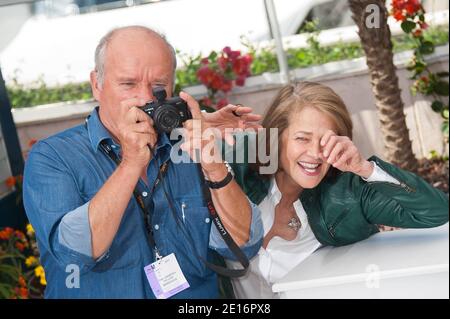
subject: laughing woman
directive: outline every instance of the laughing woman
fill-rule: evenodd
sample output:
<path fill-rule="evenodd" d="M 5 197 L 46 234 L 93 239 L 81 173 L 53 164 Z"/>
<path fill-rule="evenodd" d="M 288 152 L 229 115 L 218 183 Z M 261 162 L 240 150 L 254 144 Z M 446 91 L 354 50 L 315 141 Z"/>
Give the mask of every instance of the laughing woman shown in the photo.
<path fill-rule="evenodd" d="M 264 230 L 264 241 L 259 253 L 251 262 L 249 273 L 244 277 L 232 281 L 237 298 L 276 298 L 270 286 L 323 245 L 342 246 L 360 241 L 378 232 L 378 225 L 406 228 L 422 228 L 435 227 L 448 222 L 448 197 L 414 174 L 400 169 L 373 156 L 366 161 L 352 141 L 352 124 L 350 116 L 342 99 L 331 89 L 318 83 L 300 82 L 281 89 L 265 116 L 262 124 L 263 128 L 278 128 L 278 169 L 273 176 L 259 175 L 261 165 L 233 164 L 235 178 L 251 200 L 258 205 L 261 211 Z M 227 261 L 229 268 L 240 267 L 236 262 Z M 265 141 L 270 150 L 270 138 Z"/>

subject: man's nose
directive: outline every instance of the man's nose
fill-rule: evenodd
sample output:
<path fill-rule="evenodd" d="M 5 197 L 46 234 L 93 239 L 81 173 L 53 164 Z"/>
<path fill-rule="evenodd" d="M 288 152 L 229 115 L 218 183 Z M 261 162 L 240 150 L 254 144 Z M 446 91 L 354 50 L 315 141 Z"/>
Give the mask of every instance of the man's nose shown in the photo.
<path fill-rule="evenodd" d="M 146 101 L 146 103 L 154 99 L 152 91 L 152 88 L 150 88 L 144 85 L 141 85 L 139 88 L 138 94 L 137 98 L 142 99 Z"/>

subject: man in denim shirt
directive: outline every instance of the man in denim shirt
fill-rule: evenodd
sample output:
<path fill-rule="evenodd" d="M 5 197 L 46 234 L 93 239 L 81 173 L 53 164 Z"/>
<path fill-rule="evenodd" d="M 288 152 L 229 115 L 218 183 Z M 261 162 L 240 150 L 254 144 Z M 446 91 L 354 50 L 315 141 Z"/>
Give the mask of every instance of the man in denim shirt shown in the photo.
<path fill-rule="evenodd" d="M 174 254 L 190 287 L 174 295 L 174 298 L 218 298 L 217 276 L 198 257 L 211 261 L 211 248 L 230 260 L 235 258 L 212 223 L 202 195 L 202 185 L 197 165 L 191 162 L 175 163 L 171 159 L 172 144 L 167 135 L 155 133 L 152 119 L 138 108 L 152 99 L 152 87 L 163 86 L 170 97 L 172 91 L 175 66 L 175 55 L 168 43 L 151 29 L 133 26 L 113 30 L 100 41 L 96 51 L 96 69 L 91 74 L 91 83 L 94 96 L 99 103 L 84 125 L 77 126 L 41 141 L 34 146 L 27 160 L 24 176 L 24 202 L 27 214 L 35 230 L 48 285 L 45 292 L 46 298 L 155 298 L 143 268 L 155 261 L 155 251 L 149 244 L 148 235 L 139 205 L 133 195 L 135 187 L 146 206 L 152 207 L 151 229 L 158 253 L 163 257 Z M 211 190 L 213 202 L 227 230 L 246 255 L 250 258 L 260 249 L 263 232 L 258 208 L 250 203 L 235 181 L 231 180 L 226 186 Z M 208 163 L 200 162 L 206 179 L 215 182 L 223 181 L 228 172 L 224 163 Z M 160 182 L 152 192 L 159 165 L 169 163 L 164 179 L 174 210 L 170 207 Z M 202 122 L 208 123 L 208 115 L 200 115 L 197 102 L 186 94 L 180 94 L 189 106 L 194 118 L 202 118 Z M 99 148 L 104 140 L 122 161 L 118 166 Z M 218 117 L 225 116 L 221 111 L 210 121 L 216 125 Z M 185 231 L 181 231 L 176 219 L 181 222 Z M 192 119 L 184 125 L 192 128 Z M 188 143 L 197 144 L 192 138 Z M 154 150 L 152 155 L 148 145 Z"/>

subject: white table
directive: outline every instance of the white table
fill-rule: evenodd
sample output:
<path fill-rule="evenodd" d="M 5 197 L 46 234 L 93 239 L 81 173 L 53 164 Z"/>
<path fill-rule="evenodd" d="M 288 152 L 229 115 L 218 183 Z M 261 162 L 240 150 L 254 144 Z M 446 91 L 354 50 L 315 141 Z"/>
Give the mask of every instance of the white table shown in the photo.
<path fill-rule="evenodd" d="M 283 278 L 273 285 L 272 290 L 280 294 L 280 298 L 432 298 L 449 298 L 449 227 L 448 223 L 440 227 L 429 229 L 406 229 L 379 233 L 363 241 L 351 245 L 340 247 L 325 247 L 320 249 L 291 271 Z"/>

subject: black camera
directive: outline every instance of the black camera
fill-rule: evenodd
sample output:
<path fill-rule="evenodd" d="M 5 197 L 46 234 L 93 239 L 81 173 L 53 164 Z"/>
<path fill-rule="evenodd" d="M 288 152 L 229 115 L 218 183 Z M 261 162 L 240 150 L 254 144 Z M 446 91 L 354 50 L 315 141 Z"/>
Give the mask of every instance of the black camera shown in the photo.
<path fill-rule="evenodd" d="M 153 95 L 156 99 L 156 101 L 151 101 L 141 108 L 146 113 L 153 119 L 154 125 L 158 132 L 163 132 L 170 133 L 174 129 L 178 127 L 182 127 L 182 123 L 193 118 L 185 101 L 178 97 L 166 99 L 167 95 L 165 89 L 162 87 L 153 88 Z"/>

